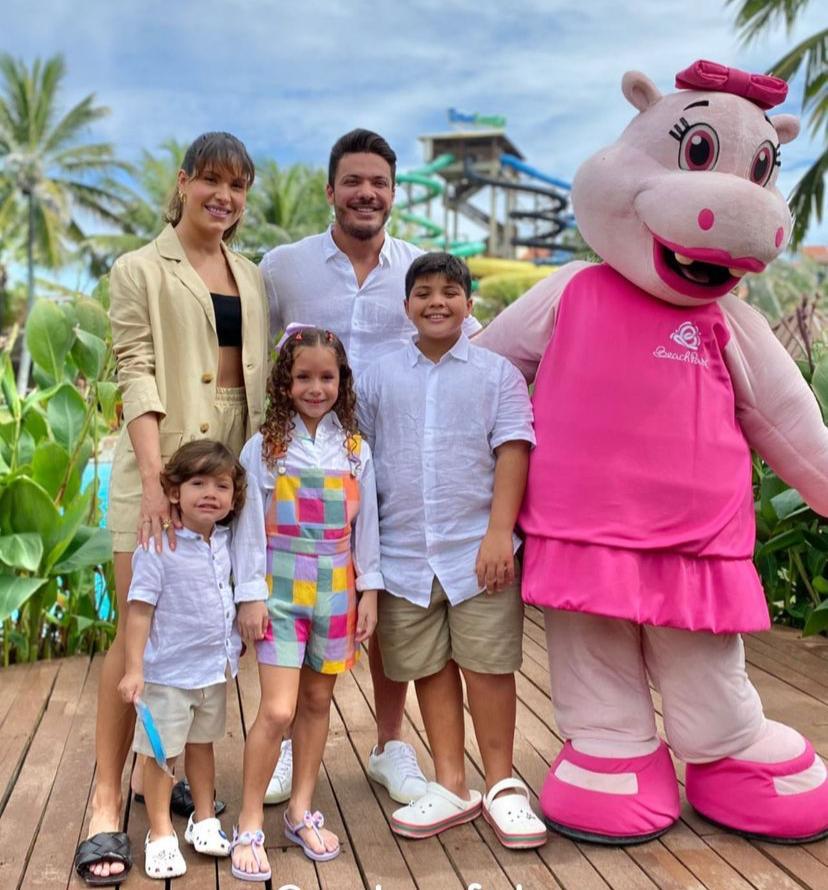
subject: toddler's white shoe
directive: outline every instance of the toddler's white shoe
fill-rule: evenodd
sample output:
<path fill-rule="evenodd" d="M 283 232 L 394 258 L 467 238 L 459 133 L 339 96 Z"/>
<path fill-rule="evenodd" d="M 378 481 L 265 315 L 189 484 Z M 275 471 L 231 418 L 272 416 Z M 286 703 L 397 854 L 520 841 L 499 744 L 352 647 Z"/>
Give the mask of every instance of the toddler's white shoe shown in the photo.
<path fill-rule="evenodd" d="M 145 840 L 145 871 L 148 877 L 154 879 L 164 879 L 177 877 L 186 873 L 187 868 L 186 863 L 180 851 L 177 837 L 175 833 L 151 841 L 149 831 Z"/>
<path fill-rule="evenodd" d="M 185 841 L 193 846 L 197 852 L 217 857 L 224 857 L 230 854 L 230 842 L 221 827 L 219 819 L 214 817 L 197 822 L 194 821 L 194 814 L 191 813 L 185 833 Z"/>
<path fill-rule="evenodd" d="M 376 745 L 370 752 L 367 773 L 370 778 L 386 787 L 390 797 L 396 802 L 407 804 L 422 797 L 426 793 L 427 781 L 418 764 L 416 754 L 412 746 L 402 741 L 394 740 L 386 743 L 382 753 L 378 753 Z"/>
<path fill-rule="evenodd" d="M 267 788 L 264 799 L 264 804 L 277 804 L 285 801 L 290 798 L 292 787 L 292 743 L 289 738 L 281 742 L 280 756 Z"/>

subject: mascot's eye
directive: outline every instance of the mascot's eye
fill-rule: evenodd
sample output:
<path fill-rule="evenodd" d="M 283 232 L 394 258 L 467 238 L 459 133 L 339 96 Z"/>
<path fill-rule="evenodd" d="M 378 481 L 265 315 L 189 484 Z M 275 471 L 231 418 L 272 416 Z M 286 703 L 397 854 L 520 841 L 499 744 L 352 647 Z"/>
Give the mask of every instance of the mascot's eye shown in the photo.
<path fill-rule="evenodd" d="M 691 126 L 682 136 L 679 147 L 679 166 L 683 169 L 691 171 L 704 171 L 713 169 L 718 158 L 719 148 L 719 141 L 716 132 L 710 125 L 703 123 L 698 123 Z"/>
<path fill-rule="evenodd" d="M 762 186 L 766 185 L 770 179 L 775 166 L 776 156 L 776 150 L 774 145 L 768 141 L 764 141 L 757 150 L 751 162 L 749 177 L 752 182 Z"/>

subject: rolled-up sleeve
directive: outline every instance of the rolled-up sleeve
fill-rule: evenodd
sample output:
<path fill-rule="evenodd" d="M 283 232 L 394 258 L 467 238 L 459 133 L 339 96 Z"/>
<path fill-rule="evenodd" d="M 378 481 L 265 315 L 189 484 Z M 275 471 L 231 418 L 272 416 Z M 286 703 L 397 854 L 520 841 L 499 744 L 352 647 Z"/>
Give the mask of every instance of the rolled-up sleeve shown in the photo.
<path fill-rule="evenodd" d="M 156 606 L 164 584 L 164 571 L 161 556 L 152 548 L 145 550 L 140 547 L 133 553 L 132 564 L 132 578 L 127 598 L 128 602 L 139 601 Z"/>
<path fill-rule="evenodd" d="M 380 552 L 377 495 L 373 461 L 368 445 L 363 443 L 360 459 L 362 464 L 359 481 L 360 489 L 360 507 L 355 523 L 354 564 L 355 562 L 356 586 L 357 591 L 380 589 L 384 589 L 384 583 L 380 568 Z"/>
<path fill-rule="evenodd" d="M 231 559 L 234 581 L 234 599 L 236 603 L 268 600 L 269 591 L 266 579 L 267 544 L 264 517 L 264 506 L 267 495 L 260 476 L 261 462 L 261 437 L 257 434 L 245 444 L 239 459 L 247 474 L 247 492 L 244 506 L 233 522 L 232 531 Z"/>
<path fill-rule="evenodd" d="M 490 435 L 490 445 L 493 450 L 505 442 L 520 440 L 529 442 L 533 447 L 536 443 L 533 425 L 533 412 L 526 382 L 520 372 L 508 361 L 503 360 L 499 388 L 499 396 L 494 426 Z"/>
<path fill-rule="evenodd" d="M 113 266 L 110 276 L 110 316 L 114 352 L 117 362 L 117 377 L 123 400 L 124 419 L 127 424 L 137 417 L 147 413 L 166 414 L 165 409 L 160 397 L 155 377 L 155 354 L 145 286 L 136 282 L 130 273 L 124 260 L 118 260 Z"/>

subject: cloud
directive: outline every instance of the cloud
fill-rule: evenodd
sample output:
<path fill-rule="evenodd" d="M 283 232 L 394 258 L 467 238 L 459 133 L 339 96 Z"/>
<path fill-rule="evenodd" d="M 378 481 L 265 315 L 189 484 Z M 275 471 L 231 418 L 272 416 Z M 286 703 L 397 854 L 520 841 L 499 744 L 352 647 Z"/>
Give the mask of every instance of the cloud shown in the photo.
<path fill-rule="evenodd" d="M 68 105 L 91 92 L 113 111 L 96 132 L 130 160 L 171 136 L 185 142 L 207 129 L 228 129 L 243 138 L 255 156 L 324 165 L 332 141 L 352 126 L 368 126 L 384 134 L 397 150 L 403 170 L 422 161 L 418 134 L 447 129 L 446 108 L 507 115 L 509 135 L 533 165 L 569 180 L 582 160 L 615 138 L 634 113 L 620 94 L 621 75 L 631 67 L 645 71 L 663 91 L 671 88 L 675 71 L 697 58 L 711 58 L 754 70 L 764 70 L 802 37 L 825 26 L 812 2 L 792 36 L 781 31 L 749 48 L 740 47 L 732 22 L 734 11 L 721 0 L 637 0 L 623 5 L 614 0 L 513 0 L 505 5 L 478 0 L 414 0 L 396 5 L 366 0 L 284 2 L 280 0 L 145 0 L 141 4 L 93 0 L 73 5 L 61 0 L 5 0 L 3 17 L 4 46 L 27 61 L 61 51 L 69 69 L 63 97 Z M 787 191 L 818 150 L 806 134 L 786 148 L 780 186 Z M 800 86 L 789 110 L 799 109 Z"/>

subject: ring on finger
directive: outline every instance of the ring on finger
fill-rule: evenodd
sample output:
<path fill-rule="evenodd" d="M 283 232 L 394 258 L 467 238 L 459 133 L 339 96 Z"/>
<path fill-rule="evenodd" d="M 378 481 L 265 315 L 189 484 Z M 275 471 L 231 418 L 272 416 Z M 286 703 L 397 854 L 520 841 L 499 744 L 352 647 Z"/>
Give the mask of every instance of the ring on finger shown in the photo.
<path fill-rule="evenodd" d="M 170 528 L 171 524 L 170 520 L 169 520 L 164 519 L 161 523 L 161 528 L 165 531 L 166 531 Z"/>

